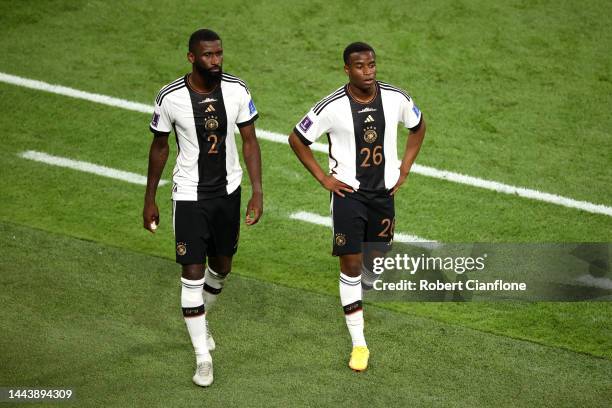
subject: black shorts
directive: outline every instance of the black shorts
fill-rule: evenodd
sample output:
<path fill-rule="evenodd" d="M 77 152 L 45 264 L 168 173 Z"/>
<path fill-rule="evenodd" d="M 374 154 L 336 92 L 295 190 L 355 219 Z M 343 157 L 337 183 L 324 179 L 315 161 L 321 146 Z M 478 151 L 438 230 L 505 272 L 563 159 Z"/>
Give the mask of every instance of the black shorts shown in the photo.
<path fill-rule="evenodd" d="M 372 243 L 372 248 L 385 252 L 391 248 L 395 223 L 394 196 L 379 196 L 369 199 L 361 198 L 355 198 L 354 193 L 346 193 L 344 198 L 334 193 L 331 199 L 333 226 L 333 249 L 332 254 L 336 256 L 363 253 L 363 243 Z"/>
<path fill-rule="evenodd" d="M 204 264 L 207 256 L 232 256 L 237 252 L 240 224 L 240 206 L 241 190 L 239 186 L 238 189 L 227 196 L 195 201 L 174 201 L 173 212 L 173 221 L 175 236 L 176 262 L 183 265 L 192 264 Z"/>

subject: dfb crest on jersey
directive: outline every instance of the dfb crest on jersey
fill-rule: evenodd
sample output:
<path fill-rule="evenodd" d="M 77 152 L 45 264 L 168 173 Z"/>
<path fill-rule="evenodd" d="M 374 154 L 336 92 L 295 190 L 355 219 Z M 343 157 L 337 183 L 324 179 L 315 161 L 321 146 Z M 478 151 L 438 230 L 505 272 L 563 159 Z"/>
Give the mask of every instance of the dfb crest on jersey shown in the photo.
<path fill-rule="evenodd" d="M 376 127 L 374 126 L 369 126 L 364 129 L 364 140 L 368 143 L 372 143 L 376 141 L 377 137 Z"/>
<path fill-rule="evenodd" d="M 211 116 L 205 119 L 205 129 L 208 131 L 216 130 L 219 126 L 219 124 L 216 116 Z"/>
<path fill-rule="evenodd" d="M 307 116 L 305 116 L 301 122 L 299 124 L 300 129 L 304 132 L 307 132 L 313 123 L 311 119 Z"/>

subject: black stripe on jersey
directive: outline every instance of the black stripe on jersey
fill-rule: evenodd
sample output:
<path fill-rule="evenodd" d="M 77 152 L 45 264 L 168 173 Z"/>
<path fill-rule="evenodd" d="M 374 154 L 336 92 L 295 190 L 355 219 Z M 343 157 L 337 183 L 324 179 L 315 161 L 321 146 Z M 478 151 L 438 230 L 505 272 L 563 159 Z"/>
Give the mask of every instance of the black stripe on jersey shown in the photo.
<path fill-rule="evenodd" d="M 164 94 L 172 89 L 177 87 L 179 85 L 184 85 L 185 79 L 186 78 L 182 77 L 174 81 L 161 89 L 156 98 L 156 103 L 160 104 L 160 99 L 162 99 Z"/>
<path fill-rule="evenodd" d="M 180 153 L 181 149 L 181 147 L 179 141 L 177 132 L 176 131 L 176 127 L 174 122 L 172 125 L 174 131 L 177 148 L 177 158 Z M 174 174 L 173 175 L 174 177 Z"/>
<path fill-rule="evenodd" d="M 259 115 L 257 114 L 250 119 L 244 122 L 236 124 L 238 128 L 241 128 L 249 125 L 253 123 L 258 119 Z"/>
<path fill-rule="evenodd" d="M 397 92 L 401 94 L 406 97 L 409 102 L 412 100 L 409 94 L 404 91 L 401 89 L 385 83 L 381 82 L 379 82 L 380 87 L 383 89 L 392 91 Z"/>
<path fill-rule="evenodd" d="M 418 124 L 415 126 L 408 129 L 412 132 L 416 132 L 421 126 L 423 121 L 423 115 L 422 113 Z"/>
<path fill-rule="evenodd" d="M 185 83 L 181 84 L 179 84 L 174 87 L 169 89 L 163 93 L 157 102 L 157 104 L 161 106 L 162 103 L 164 98 L 171 93 L 175 91 L 183 88 L 186 87 Z"/>
<path fill-rule="evenodd" d="M 170 86 L 179 82 L 185 79 L 185 75 L 182 76 L 176 79 L 170 83 L 164 86 L 161 90 L 162 91 L 166 88 L 170 87 Z"/>
<path fill-rule="evenodd" d="M 226 79 L 231 79 L 239 81 L 241 83 L 246 86 L 246 83 L 238 77 L 227 73 L 223 73 L 222 76 L 223 77 L 228 78 Z"/>
<path fill-rule="evenodd" d="M 386 123 L 382 101 L 381 90 L 377 88 L 375 98 L 368 103 L 362 103 L 349 96 L 355 141 L 355 165 L 356 170 L 355 177 L 360 182 L 358 192 L 362 194 L 378 194 L 386 191 L 385 184 L 385 167 L 386 161 L 384 151 L 384 144 Z"/>
<path fill-rule="evenodd" d="M 182 76 L 169 83 L 163 87 L 162 88 L 160 91 L 160 93 L 171 86 L 176 84 L 183 80 L 184 80 L 184 76 Z"/>
<path fill-rule="evenodd" d="M 336 96 L 343 91 L 344 91 L 344 86 L 335 91 L 331 94 L 324 98 L 320 101 L 314 106 L 313 110 L 318 109 L 319 106 L 324 103 L 331 98 L 335 96 Z"/>
<path fill-rule="evenodd" d="M 248 88 L 243 82 L 236 80 L 230 79 L 223 77 L 222 80 L 223 81 L 231 83 L 236 83 L 240 85 L 246 90 L 247 94 L 250 94 L 250 92 Z"/>
<path fill-rule="evenodd" d="M 199 178 L 197 188 L 197 194 L 198 200 L 227 196 L 226 143 L 226 138 L 228 126 L 225 105 L 221 86 L 217 86 L 210 94 L 200 94 L 187 85 L 191 101 L 199 151 L 197 166 Z M 217 99 L 214 103 L 201 103 L 207 98 Z M 215 109 L 207 112 L 206 109 L 210 104 Z M 205 127 L 208 122 L 210 128 Z"/>
<path fill-rule="evenodd" d="M 234 75 L 230 74 L 226 72 L 224 72 L 223 71 L 222 76 L 224 76 L 231 79 L 235 79 L 243 82 L 240 78 Z"/>
<path fill-rule="evenodd" d="M 328 131 L 327 136 L 329 152 L 329 158 L 335 161 L 336 164 L 331 168 L 331 172 L 332 174 L 336 174 L 335 170 L 338 165 L 338 163 L 337 159 L 333 157 L 332 152 L 332 143 L 331 138 L 329 133 Z"/>
<path fill-rule="evenodd" d="M 299 139 L 304 145 L 308 146 L 312 144 L 312 142 L 305 138 L 297 128 L 298 127 L 294 127 L 293 132 Z"/>
<path fill-rule="evenodd" d="M 166 136 L 166 137 L 171 133 L 169 132 L 162 132 L 155 129 L 151 126 L 149 126 L 150 131 L 154 134 L 154 137 L 159 137 Z"/>
<path fill-rule="evenodd" d="M 184 77 L 181 77 L 168 84 L 161 88 L 156 98 L 156 100 L 159 98 L 162 93 L 170 87 L 177 84 L 181 81 L 184 80 Z"/>
<path fill-rule="evenodd" d="M 329 99 L 323 104 L 318 107 L 320 108 L 315 109 L 314 112 L 317 116 L 323 111 L 323 109 L 333 102 L 346 96 L 346 92 L 343 91 L 343 92 L 330 99 Z"/>
<path fill-rule="evenodd" d="M 228 82 L 233 83 L 237 83 L 239 84 L 246 90 L 247 94 L 250 94 L 250 92 L 245 82 L 244 82 L 236 77 L 230 76 L 227 74 L 223 74 L 222 76 L 222 80 Z"/>
<path fill-rule="evenodd" d="M 379 85 L 385 86 L 386 87 L 400 92 L 408 96 L 409 97 L 408 93 L 404 90 L 391 84 L 380 81 L 377 81 Z"/>

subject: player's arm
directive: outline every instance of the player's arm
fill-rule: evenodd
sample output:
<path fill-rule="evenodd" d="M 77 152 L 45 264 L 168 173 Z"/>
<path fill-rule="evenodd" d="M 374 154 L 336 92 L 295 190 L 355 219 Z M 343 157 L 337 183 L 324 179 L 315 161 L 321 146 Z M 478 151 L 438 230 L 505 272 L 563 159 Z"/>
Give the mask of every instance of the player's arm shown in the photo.
<path fill-rule="evenodd" d="M 419 152 L 425 136 L 426 130 L 426 125 L 425 120 L 422 116 L 418 128 L 410 130 L 407 140 L 403 158 L 400 167 L 400 175 L 398 181 L 391 191 L 391 195 L 394 195 L 408 177 L 411 168 Z"/>
<path fill-rule="evenodd" d="M 152 223 L 159 224 L 159 211 L 156 202 L 156 193 L 161 176 L 169 155 L 168 134 L 163 134 L 157 133 L 154 137 L 150 147 L 146 189 L 144 202 L 143 215 L 143 224 L 144 228 L 154 233 L 155 232 L 151 225 Z"/>
<path fill-rule="evenodd" d="M 315 158 L 310 147 L 303 142 L 296 134 L 294 130 L 289 137 L 289 143 L 293 151 L 304 166 L 324 188 L 341 196 L 344 197 L 344 192 L 354 192 L 354 190 L 348 185 L 338 180 L 331 175 L 325 173 Z"/>
<path fill-rule="evenodd" d="M 263 213 L 263 197 L 262 182 L 261 159 L 261 154 L 255 131 L 255 125 L 252 123 L 246 126 L 238 127 L 243 141 L 242 147 L 244 160 L 246 165 L 250 180 L 252 189 L 252 196 L 247 205 L 246 224 L 253 225 L 258 222 Z"/>

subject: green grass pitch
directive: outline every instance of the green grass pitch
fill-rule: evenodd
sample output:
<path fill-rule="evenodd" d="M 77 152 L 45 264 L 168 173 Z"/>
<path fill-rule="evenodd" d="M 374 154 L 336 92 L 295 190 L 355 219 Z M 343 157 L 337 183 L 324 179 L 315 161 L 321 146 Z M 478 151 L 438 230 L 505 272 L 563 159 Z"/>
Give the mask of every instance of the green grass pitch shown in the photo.
<path fill-rule="evenodd" d="M 72 385 L 79 406 L 259 406 L 326 406 L 354 401 L 351 405 L 364 407 L 396 405 L 433 406 L 530 406 L 543 401 L 550 406 L 603 406 L 610 375 L 610 361 L 572 352 L 415 317 L 374 307 L 367 307 L 367 326 L 373 362 L 367 372 L 357 375 L 346 367 L 346 330 L 336 298 L 237 275 L 232 276 L 209 319 L 219 344 L 214 352 L 216 383 L 207 391 L 191 385 L 193 358 L 179 308 L 180 290 L 171 271 L 175 268 L 173 261 L 119 248 L 2 222 L 0 226 L 0 242 L 6 253 L 0 264 L 11 276 L 3 275 L 1 303 L 13 305 L 0 311 L 1 320 L 15 322 L 5 327 L 3 337 L 12 340 L 3 345 L 2 383 Z M 43 251 L 46 262 L 31 262 Z"/>
<path fill-rule="evenodd" d="M 233 274 L 210 320 L 219 344 L 215 357 L 215 385 L 206 391 L 191 386 L 192 355 L 179 307 L 178 265 L 174 265 L 168 185 L 158 190 L 161 226 L 154 237 L 141 228 L 143 187 L 20 159 L 18 152 L 36 150 L 144 174 L 150 138 L 147 115 L 0 83 L 0 267 L 2 320 L 0 386 L 73 386 L 80 406 L 326 406 L 347 403 L 357 406 L 606 406 L 612 398 L 612 307 L 609 302 L 577 303 L 417 303 L 366 305 L 366 331 L 372 352 L 371 369 L 359 376 L 345 368 L 350 346 L 337 297 L 337 261 L 330 256 L 330 233 L 326 228 L 288 219 L 290 213 L 300 210 L 328 214 L 328 196 L 304 170 L 286 145 L 261 141 L 264 168 L 265 214 L 259 226 L 243 229 Z M 311 105 L 344 82 L 340 52 L 349 41 L 366 40 L 378 50 L 378 78 L 409 90 L 428 120 L 428 135 L 417 163 L 605 205 L 612 204 L 612 116 L 610 2 L 600 1 L 582 3 L 542 1 L 336 2 L 243 2 L 231 0 L 203 2 L 0 1 L 1 72 L 150 104 L 161 86 L 189 70 L 185 57 L 187 37 L 202 25 L 216 29 L 225 41 L 225 70 L 248 81 L 261 117 L 258 128 L 287 134 Z M 445 242 L 612 242 L 612 218 L 412 174 L 397 198 L 398 230 Z M 250 194 L 245 180 L 243 202 Z M 172 159 L 163 178 L 170 178 Z"/>

